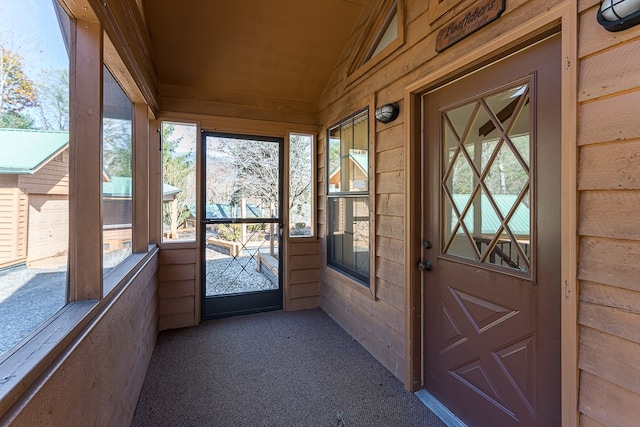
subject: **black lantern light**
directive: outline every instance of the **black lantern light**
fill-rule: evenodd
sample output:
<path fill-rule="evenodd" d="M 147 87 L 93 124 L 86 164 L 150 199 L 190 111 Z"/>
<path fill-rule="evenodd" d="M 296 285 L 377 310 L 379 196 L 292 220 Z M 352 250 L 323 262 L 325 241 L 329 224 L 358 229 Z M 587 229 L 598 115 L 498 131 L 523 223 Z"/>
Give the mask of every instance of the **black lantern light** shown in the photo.
<path fill-rule="evenodd" d="M 597 13 L 597 22 L 609 31 L 615 32 L 624 30 L 640 23 L 640 0 L 602 0 Z"/>
<path fill-rule="evenodd" d="M 375 116 L 376 120 L 382 123 L 388 123 L 394 120 L 398 117 L 399 111 L 399 106 L 395 102 L 390 104 L 386 104 L 380 107 L 375 110 Z"/>

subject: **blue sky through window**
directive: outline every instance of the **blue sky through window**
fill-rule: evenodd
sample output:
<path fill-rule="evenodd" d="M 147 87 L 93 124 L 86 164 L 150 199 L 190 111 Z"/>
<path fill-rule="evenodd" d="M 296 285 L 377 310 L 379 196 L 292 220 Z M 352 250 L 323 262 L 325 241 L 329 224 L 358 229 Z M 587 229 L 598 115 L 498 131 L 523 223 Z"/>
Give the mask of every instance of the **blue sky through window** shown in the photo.
<path fill-rule="evenodd" d="M 58 22 L 54 11 L 53 0 L 0 0 L 0 45 L 17 53 L 24 57 L 24 70 L 28 77 L 34 79 L 41 70 L 56 69 L 66 69 L 70 65 Z"/>
<path fill-rule="evenodd" d="M 44 130 L 68 130 L 67 103 L 63 101 L 68 95 L 69 58 L 65 44 L 65 37 L 68 37 L 69 27 L 69 20 L 55 0 L 0 0 L 0 46 L 7 55 L 16 54 L 21 58 L 21 70 L 36 92 L 38 106 L 27 107 L 19 113 L 23 116 L 32 118 L 31 125 L 21 120 L 20 124 L 3 121 L 7 127 L 26 127 Z M 62 17 L 62 25 L 66 26 L 63 34 L 58 17 Z M 60 11 L 60 16 L 55 13 Z"/>

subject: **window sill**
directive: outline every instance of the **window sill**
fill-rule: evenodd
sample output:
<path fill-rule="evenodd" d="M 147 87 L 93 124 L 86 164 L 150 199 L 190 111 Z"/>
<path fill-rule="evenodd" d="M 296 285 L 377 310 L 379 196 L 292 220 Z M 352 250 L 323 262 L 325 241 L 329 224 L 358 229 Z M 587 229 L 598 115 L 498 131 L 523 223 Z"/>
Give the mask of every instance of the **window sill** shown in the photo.
<path fill-rule="evenodd" d="M 156 252 L 156 244 L 149 244 L 147 252 L 141 253 L 134 253 L 132 254 L 117 266 L 107 275 L 103 279 L 103 298 L 111 297 L 115 289 L 120 289 L 124 283 L 129 282 L 146 262 L 151 255 Z M 196 245 L 194 241 L 192 245 Z"/>
<path fill-rule="evenodd" d="M 341 271 L 336 269 L 329 265 L 327 265 L 322 267 L 323 272 L 332 278 L 363 295 L 368 297 L 373 300 L 375 300 L 374 292 L 371 285 L 368 286 L 344 273 Z"/>
<path fill-rule="evenodd" d="M 172 241 L 168 240 L 170 241 L 165 241 L 159 244 L 159 249 L 189 249 L 198 248 L 197 241 L 193 240 L 189 241 Z"/>
<path fill-rule="evenodd" d="M 4 360 L 0 361 L 0 414 L 5 413 L 18 399 L 46 368 L 71 342 L 89 322 L 91 313 L 95 310 L 99 302 L 94 300 L 92 301 L 74 302 L 66 305 L 57 314 L 31 334 L 5 355 Z"/>
<path fill-rule="evenodd" d="M 288 238 L 290 242 L 301 242 L 318 241 L 318 237 L 316 236 L 310 235 L 312 236 L 289 236 Z"/>
<path fill-rule="evenodd" d="M 132 255 L 105 278 L 105 290 L 109 282 L 109 291 L 103 293 L 107 296 L 98 301 L 94 300 L 69 303 L 60 310 L 55 315 L 3 356 L 0 360 L 0 414 L 5 414 L 38 379 L 55 360 L 66 352 L 72 344 L 92 322 L 96 320 L 117 297 L 120 292 L 126 288 L 126 284 L 150 261 L 157 252 L 155 245 L 150 245 L 148 253 L 136 253 Z"/>

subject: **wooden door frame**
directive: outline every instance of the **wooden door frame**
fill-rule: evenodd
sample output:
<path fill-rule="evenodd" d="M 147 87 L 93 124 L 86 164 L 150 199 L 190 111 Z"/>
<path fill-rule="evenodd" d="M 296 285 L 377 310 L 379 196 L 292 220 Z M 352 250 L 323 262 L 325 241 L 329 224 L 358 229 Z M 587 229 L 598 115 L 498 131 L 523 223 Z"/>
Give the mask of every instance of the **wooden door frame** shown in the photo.
<path fill-rule="evenodd" d="M 421 94 L 488 64 L 497 58 L 519 50 L 531 39 L 555 28 L 559 28 L 562 48 L 561 104 L 563 113 L 561 136 L 562 151 L 561 192 L 562 196 L 561 213 L 561 280 L 562 284 L 561 303 L 561 375 L 562 425 L 578 425 L 578 340 L 577 317 L 578 298 L 577 285 L 577 152 L 576 137 L 577 115 L 577 35 L 578 29 L 577 0 L 568 0 L 495 39 L 479 49 L 461 57 L 408 86 L 404 89 L 406 189 L 405 268 L 406 279 L 405 306 L 406 337 L 405 346 L 405 388 L 414 392 L 422 387 L 422 327 L 423 323 L 421 283 L 417 268 L 421 252 L 420 232 L 421 222 L 421 193 L 419 183 L 420 170 L 421 118 Z"/>

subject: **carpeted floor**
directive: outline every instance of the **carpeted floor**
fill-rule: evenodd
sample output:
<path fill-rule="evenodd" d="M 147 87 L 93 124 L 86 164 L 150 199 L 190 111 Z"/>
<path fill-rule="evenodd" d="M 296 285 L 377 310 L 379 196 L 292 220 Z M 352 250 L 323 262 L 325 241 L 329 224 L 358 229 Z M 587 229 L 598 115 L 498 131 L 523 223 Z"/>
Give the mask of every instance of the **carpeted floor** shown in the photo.
<path fill-rule="evenodd" d="M 161 332 L 147 374 L 132 426 L 308 426 L 312 427 L 445 426 L 442 422 L 411 393 L 404 390 L 403 385 L 320 309 L 295 312 L 273 312 L 209 321 L 197 327 Z"/>

